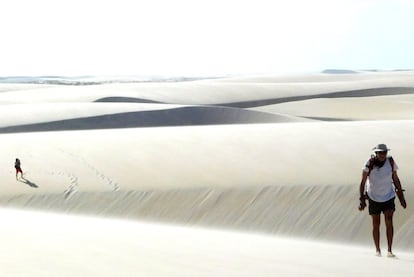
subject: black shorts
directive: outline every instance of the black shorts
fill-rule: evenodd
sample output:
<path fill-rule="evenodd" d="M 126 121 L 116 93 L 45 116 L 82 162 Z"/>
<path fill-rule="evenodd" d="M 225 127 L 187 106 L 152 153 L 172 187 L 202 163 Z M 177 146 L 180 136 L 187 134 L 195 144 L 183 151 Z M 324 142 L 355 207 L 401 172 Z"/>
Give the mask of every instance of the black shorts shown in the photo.
<path fill-rule="evenodd" d="M 385 202 L 377 202 L 370 199 L 369 200 L 369 214 L 372 215 L 378 215 L 382 212 L 390 210 L 395 211 L 395 197 Z"/>

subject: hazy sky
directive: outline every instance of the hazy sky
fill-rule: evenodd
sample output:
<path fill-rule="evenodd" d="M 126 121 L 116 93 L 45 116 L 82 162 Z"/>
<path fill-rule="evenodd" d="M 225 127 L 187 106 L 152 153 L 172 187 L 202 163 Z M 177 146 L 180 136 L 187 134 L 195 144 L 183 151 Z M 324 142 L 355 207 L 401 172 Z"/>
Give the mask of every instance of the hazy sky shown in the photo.
<path fill-rule="evenodd" d="M 2 0 L 0 4 L 0 76 L 21 75 L 120 75 L 166 74 L 182 75 L 319 71 L 326 68 L 367 69 L 414 68 L 414 1 L 408 0 L 288 0 L 284 1 L 270 0 L 127 0 Z"/>

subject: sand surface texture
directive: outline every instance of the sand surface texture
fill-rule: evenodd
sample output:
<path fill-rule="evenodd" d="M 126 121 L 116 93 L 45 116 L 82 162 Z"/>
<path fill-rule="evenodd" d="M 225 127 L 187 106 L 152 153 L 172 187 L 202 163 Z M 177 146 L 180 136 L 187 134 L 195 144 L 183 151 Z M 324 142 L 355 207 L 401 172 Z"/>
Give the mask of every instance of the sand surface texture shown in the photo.
<path fill-rule="evenodd" d="M 414 275 L 414 173 L 411 169 L 414 137 L 414 71 L 360 72 L 346 74 L 317 74 L 298 76 L 259 76 L 179 82 L 105 84 L 84 86 L 39 84 L 0 84 L 0 142 L 2 146 L 0 164 L 2 187 L 0 194 L 1 215 L 7 227 L 2 229 L 1 267 L 6 276 L 191 276 L 272 276 L 283 274 L 290 276 L 345 276 L 349 274 L 390 276 L 386 272 L 402 276 Z M 371 147 L 385 142 L 399 167 L 399 175 L 406 192 L 408 207 L 404 210 L 396 200 L 394 251 L 399 259 L 375 258 L 371 234 L 371 221 L 367 211 L 357 211 L 361 168 L 371 155 Z M 14 159 L 21 158 L 24 177 L 15 180 Z M 384 254 L 386 249 L 385 229 L 382 225 L 381 243 Z M 27 262 L 31 267 L 23 269 L 17 266 Z"/>

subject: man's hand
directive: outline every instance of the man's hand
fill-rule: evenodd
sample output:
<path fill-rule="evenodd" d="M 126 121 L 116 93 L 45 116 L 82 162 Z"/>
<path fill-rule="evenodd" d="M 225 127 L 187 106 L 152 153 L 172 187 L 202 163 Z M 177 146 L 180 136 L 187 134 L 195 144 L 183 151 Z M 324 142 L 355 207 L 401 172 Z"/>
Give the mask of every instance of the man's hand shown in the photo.
<path fill-rule="evenodd" d="M 403 208 L 406 209 L 407 205 L 405 200 L 404 197 L 401 201 L 400 199 L 400 203 Z"/>
<path fill-rule="evenodd" d="M 367 205 L 366 204 L 366 200 L 364 196 L 361 196 L 360 200 L 360 204 L 358 208 L 360 210 L 358 211 L 363 211 Z"/>
<path fill-rule="evenodd" d="M 398 198 L 402 207 L 403 207 L 405 210 L 407 206 L 403 192 L 406 190 L 401 189 L 397 189 L 396 192 Z"/>

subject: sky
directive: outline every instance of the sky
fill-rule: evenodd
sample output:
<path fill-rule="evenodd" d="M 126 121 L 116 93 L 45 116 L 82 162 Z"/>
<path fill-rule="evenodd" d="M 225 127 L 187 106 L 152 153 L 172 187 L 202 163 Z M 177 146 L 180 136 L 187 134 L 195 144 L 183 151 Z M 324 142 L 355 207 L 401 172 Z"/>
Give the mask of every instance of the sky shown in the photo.
<path fill-rule="evenodd" d="M 406 0 L 223 0 L 58 0 L 2 0 L 0 4 L 0 76 L 20 76 L 63 75 L 70 76 L 93 75 L 205 75 L 316 72 L 329 68 L 344 69 L 380 69 L 384 70 L 414 68 L 414 1 Z"/>

